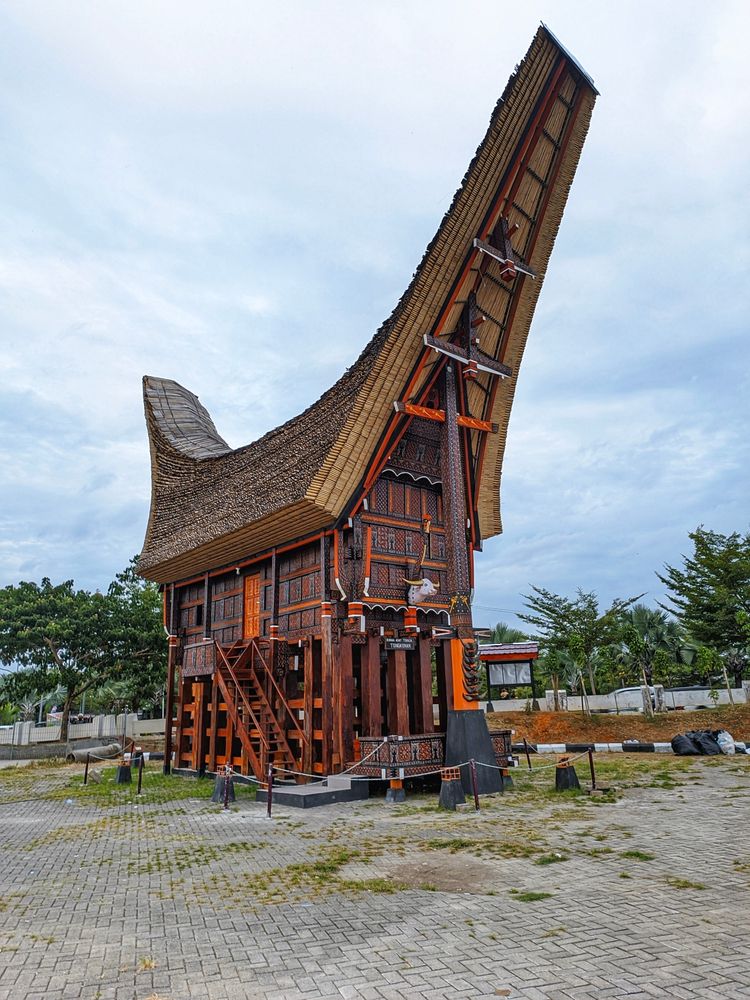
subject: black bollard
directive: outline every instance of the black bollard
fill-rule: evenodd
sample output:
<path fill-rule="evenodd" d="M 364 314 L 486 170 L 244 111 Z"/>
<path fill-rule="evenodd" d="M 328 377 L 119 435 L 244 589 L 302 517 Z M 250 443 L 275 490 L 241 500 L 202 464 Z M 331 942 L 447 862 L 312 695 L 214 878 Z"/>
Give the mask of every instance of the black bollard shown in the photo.
<path fill-rule="evenodd" d="M 570 761 L 570 757 L 564 754 L 558 761 L 555 771 L 555 790 L 559 792 L 574 789 L 580 789 L 580 784 L 575 769 Z"/>
<path fill-rule="evenodd" d="M 465 797 L 461 780 L 460 768 L 451 767 L 442 769 L 441 774 L 441 784 L 439 800 L 439 808 L 452 811 L 456 810 L 457 804 L 465 804 Z"/>
<path fill-rule="evenodd" d="M 132 776 L 131 765 L 129 764 L 122 764 L 117 766 L 115 778 L 115 784 L 130 784 L 132 781 Z"/>
<path fill-rule="evenodd" d="M 217 770 L 214 788 L 211 799 L 211 802 L 224 805 L 229 802 L 234 802 L 236 798 L 231 768 L 223 767 Z"/>

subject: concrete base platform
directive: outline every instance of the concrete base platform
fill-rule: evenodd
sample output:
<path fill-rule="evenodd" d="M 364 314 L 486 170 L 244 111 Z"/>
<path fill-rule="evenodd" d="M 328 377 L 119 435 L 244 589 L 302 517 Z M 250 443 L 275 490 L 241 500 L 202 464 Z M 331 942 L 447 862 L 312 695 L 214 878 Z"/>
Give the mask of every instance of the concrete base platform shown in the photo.
<path fill-rule="evenodd" d="M 309 808 L 344 802 L 363 800 L 369 798 L 369 783 L 365 781 L 352 781 L 349 787 L 330 787 L 321 783 L 301 785 L 274 784 L 273 791 L 273 803 L 280 806 L 296 808 Z M 267 803 L 267 790 L 258 788 L 256 801 L 260 803 Z"/>

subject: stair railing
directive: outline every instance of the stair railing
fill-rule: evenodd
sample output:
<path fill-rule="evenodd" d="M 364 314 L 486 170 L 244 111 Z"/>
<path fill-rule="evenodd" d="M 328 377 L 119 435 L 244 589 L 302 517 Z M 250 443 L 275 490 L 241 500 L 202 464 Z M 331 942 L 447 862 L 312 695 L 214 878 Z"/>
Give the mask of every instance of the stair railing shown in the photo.
<path fill-rule="evenodd" d="M 284 694 L 255 639 L 251 639 L 250 643 L 253 649 L 254 657 L 254 662 L 256 657 L 260 662 L 272 686 L 287 717 L 291 723 L 291 727 L 294 731 L 294 736 L 301 741 L 303 745 L 307 745 L 309 741 L 303 730 L 299 727 L 299 722 L 288 703 Z"/>
<path fill-rule="evenodd" d="M 243 707 L 258 734 L 259 740 L 267 756 L 269 748 L 268 741 L 263 726 L 254 711 L 238 680 L 232 665 L 221 646 L 217 643 L 217 647 L 222 668 L 226 671 L 234 685 L 237 698 L 241 701 Z M 217 675 L 221 685 L 225 686 L 220 670 Z M 263 763 L 259 761 L 259 766 Z"/>

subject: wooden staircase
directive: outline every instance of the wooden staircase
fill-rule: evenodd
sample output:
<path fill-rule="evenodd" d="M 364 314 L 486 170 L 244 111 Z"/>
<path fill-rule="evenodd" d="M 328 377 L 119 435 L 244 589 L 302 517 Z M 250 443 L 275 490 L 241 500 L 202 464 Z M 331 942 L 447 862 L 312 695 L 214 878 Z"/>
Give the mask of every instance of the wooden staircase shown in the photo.
<path fill-rule="evenodd" d="M 216 645 L 216 680 L 236 734 L 240 741 L 249 766 L 255 777 L 262 781 L 267 779 L 269 765 L 300 772 L 304 746 L 308 741 L 274 676 L 268 660 L 255 639 L 238 641 L 228 646 Z"/>

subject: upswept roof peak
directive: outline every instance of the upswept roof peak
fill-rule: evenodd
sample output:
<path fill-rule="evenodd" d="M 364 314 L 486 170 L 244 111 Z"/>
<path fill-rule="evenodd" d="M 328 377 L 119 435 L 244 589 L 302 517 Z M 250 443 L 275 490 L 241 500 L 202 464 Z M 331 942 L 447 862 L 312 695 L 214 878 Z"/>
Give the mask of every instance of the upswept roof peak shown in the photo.
<path fill-rule="evenodd" d="M 315 404 L 250 445 L 232 450 L 220 436 L 198 397 L 171 380 L 144 378 L 144 400 L 152 457 L 151 513 L 138 569 L 147 577 L 166 583 L 237 561 L 328 526 L 341 517 L 364 484 L 372 458 L 393 433 L 394 401 L 404 398 L 418 400 L 429 371 L 425 335 L 449 337 L 456 328 L 470 291 L 484 316 L 482 350 L 508 366 L 513 374 L 491 390 L 480 382 L 466 390 L 470 414 L 498 425 L 499 432 L 473 441 L 482 457 L 475 501 L 482 538 L 501 531 L 499 488 L 502 460 L 517 375 L 533 313 L 587 130 L 597 92 L 590 79 L 543 24 L 495 107 L 488 128 L 447 211 L 397 307 L 349 369 Z M 507 281 L 501 265 L 481 253 L 474 242 L 490 240 L 501 220 L 513 235 L 513 249 L 537 277 Z"/>

